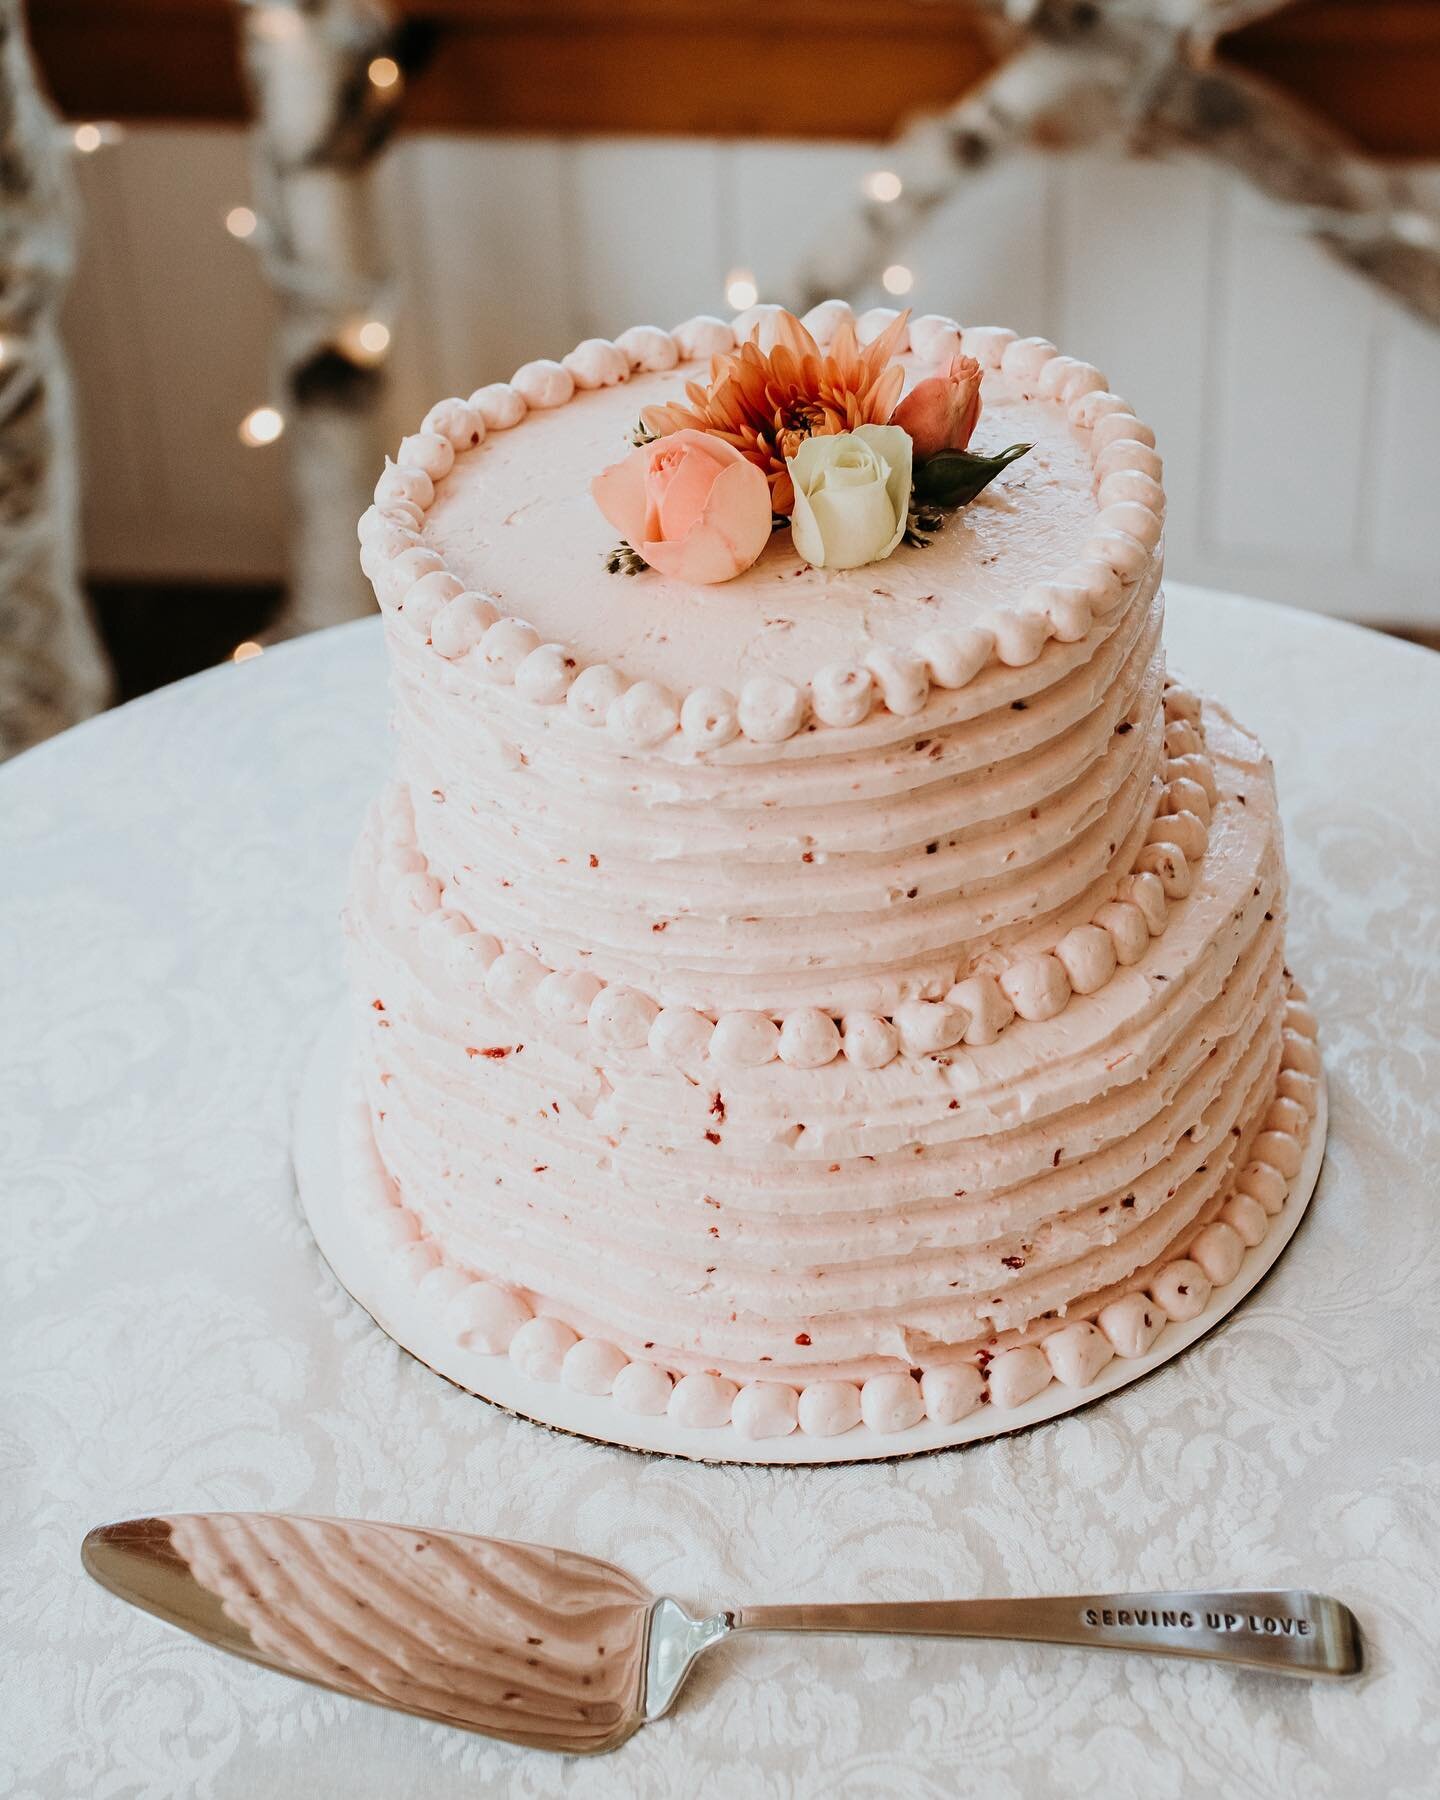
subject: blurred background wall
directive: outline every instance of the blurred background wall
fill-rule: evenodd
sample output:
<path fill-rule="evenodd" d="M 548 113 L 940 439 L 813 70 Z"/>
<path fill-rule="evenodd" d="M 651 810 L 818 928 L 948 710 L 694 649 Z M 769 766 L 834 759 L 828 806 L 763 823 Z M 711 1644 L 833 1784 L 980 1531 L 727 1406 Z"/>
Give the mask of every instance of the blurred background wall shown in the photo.
<path fill-rule="evenodd" d="M 939 214 L 905 252 L 915 306 L 1044 335 L 1103 368 L 1158 432 L 1167 460 L 1168 568 L 1177 576 L 1374 622 L 1440 622 L 1440 338 L 1309 242 L 1291 218 L 1201 162 L 1147 162 L 1110 152 L 1054 156 L 1026 153 Z M 874 144 L 428 135 L 401 139 L 380 165 L 381 216 L 398 276 L 387 435 L 392 447 L 437 398 L 506 377 L 522 362 L 643 321 L 669 326 L 699 311 L 729 315 L 751 282 L 766 299 L 793 293 L 799 256 L 841 219 L 885 154 Z M 237 129 L 135 127 L 80 164 L 85 229 L 65 319 L 79 395 L 88 567 L 98 576 L 279 580 L 285 569 L 284 445 L 247 449 L 238 422 L 268 398 L 271 298 L 252 253 L 225 231 L 226 213 L 250 199 L 244 139 Z M 897 302 L 873 288 L 866 302 Z"/>
<path fill-rule="evenodd" d="M 901 136 L 917 114 L 948 118 L 941 156 L 954 188 L 893 250 L 883 289 L 871 271 L 846 296 L 1012 325 L 1099 364 L 1156 430 L 1166 456 L 1170 574 L 1440 640 L 1440 332 L 1421 318 L 1440 319 L 1440 3 L 1428 0 L 249 0 L 40 0 L 29 18 L 42 79 L 55 97 L 78 194 L 77 260 L 62 314 L 78 405 L 84 571 L 123 697 L 254 644 L 296 594 L 307 479 L 327 455 L 300 434 L 267 244 L 267 197 L 252 190 L 256 104 L 319 93 L 309 151 L 374 167 L 369 252 L 394 278 L 376 298 L 366 469 L 442 396 L 470 390 L 590 336 L 773 299 L 803 304 L 818 261 L 844 264 L 862 221 L 897 189 Z M 1082 71 L 1060 101 L 1005 139 L 1017 103 L 1004 74 L 1027 53 Z M 1421 306 L 1361 274 L 1377 231 L 1389 240 L 1374 260 L 1420 259 Z M 326 34 L 345 73 L 307 77 L 305 44 Z"/>

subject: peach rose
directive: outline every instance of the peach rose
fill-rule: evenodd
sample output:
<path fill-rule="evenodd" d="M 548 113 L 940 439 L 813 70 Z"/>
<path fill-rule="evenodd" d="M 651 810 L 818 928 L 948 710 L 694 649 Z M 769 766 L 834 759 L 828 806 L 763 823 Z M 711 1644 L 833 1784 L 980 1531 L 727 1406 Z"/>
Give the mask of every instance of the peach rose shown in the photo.
<path fill-rule="evenodd" d="M 770 489 L 765 474 L 725 440 L 696 429 L 681 429 L 643 445 L 592 480 L 591 493 L 600 511 L 642 558 L 661 573 L 701 585 L 727 581 L 754 564 L 770 538 L 772 526 Z"/>
<path fill-rule="evenodd" d="M 965 450 L 981 414 L 981 370 L 975 358 L 957 354 L 939 374 L 922 380 L 896 407 L 889 422 L 904 429 L 911 438 L 917 462 L 947 450 Z"/>

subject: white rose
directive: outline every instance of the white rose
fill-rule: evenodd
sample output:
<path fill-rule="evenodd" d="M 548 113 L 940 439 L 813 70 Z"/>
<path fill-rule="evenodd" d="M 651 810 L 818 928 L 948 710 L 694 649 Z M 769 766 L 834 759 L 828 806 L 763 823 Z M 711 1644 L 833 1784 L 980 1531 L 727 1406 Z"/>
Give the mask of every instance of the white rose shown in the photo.
<path fill-rule="evenodd" d="M 912 442 L 901 427 L 865 425 L 852 432 L 806 438 L 793 458 L 786 459 L 796 493 L 791 523 L 794 547 L 805 560 L 816 567 L 853 568 L 888 557 L 902 538 L 907 522 L 912 474 Z"/>

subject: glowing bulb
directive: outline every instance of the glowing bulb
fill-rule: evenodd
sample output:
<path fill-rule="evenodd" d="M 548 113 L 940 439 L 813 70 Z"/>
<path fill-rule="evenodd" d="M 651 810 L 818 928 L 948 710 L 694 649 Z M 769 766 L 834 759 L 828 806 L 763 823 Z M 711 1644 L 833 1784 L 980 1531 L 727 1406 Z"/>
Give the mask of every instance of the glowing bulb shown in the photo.
<path fill-rule="evenodd" d="M 101 148 L 105 140 L 105 135 L 100 126 L 93 123 L 84 123 L 75 127 L 73 134 L 73 142 L 76 150 L 85 155 L 93 154 Z"/>
<path fill-rule="evenodd" d="M 910 292 L 914 284 L 914 273 L 908 266 L 901 264 L 893 264 L 886 267 L 882 275 L 882 284 L 890 294 L 899 296 Z"/>
<path fill-rule="evenodd" d="M 375 87 L 384 90 L 392 87 L 401 79 L 401 70 L 396 60 L 388 56 L 379 56 L 370 61 L 367 71 L 369 80 Z"/>
<path fill-rule="evenodd" d="M 275 442 L 283 432 L 285 424 L 284 417 L 275 407 L 261 406 L 248 413 L 238 428 L 241 441 L 250 447 L 261 447 Z"/>
<path fill-rule="evenodd" d="M 13 352 L 11 341 L 7 338 L 0 335 L 0 368 L 4 368 L 13 358 Z"/>
<path fill-rule="evenodd" d="M 225 216 L 225 226 L 230 235 L 241 240 L 250 238 L 257 228 L 258 222 L 257 215 L 249 206 L 238 205 L 229 209 Z"/>
<path fill-rule="evenodd" d="M 757 303 L 758 289 L 753 273 L 747 269 L 733 269 L 726 278 L 725 292 L 728 303 L 738 310 L 743 311 Z"/>
<path fill-rule="evenodd" d="M 898 199 L 903 191 L 903 181 L 899 175 L 890 170 L 880 169 L 867 174 L 862 184 L 864 193 L 872 200 L 882 203 L 890 203 Z"/>
<path fill-rule="evenodd" d="M 236 663 L 242 663 L 263 655 L 263 646 L 259 643 L 252 640 L 246 640 L 237 645 L 232 653 L 232 660 Z"/>
<path fill-rule="evenodd" d="M 339 346 L 352 361 L 362 364 L 376 364 L 382 359 L 392 342 L 391 328 L 379 319 L 354 318 L 344 324 L 339 331 Z"/>

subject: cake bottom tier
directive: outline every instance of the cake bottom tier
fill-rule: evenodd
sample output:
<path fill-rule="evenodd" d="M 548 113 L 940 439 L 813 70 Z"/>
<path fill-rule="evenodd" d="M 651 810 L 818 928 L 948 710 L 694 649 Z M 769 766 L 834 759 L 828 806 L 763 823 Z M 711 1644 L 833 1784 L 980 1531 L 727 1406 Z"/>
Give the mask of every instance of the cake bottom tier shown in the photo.
<path fill-rule="evenodd" d="M 598 1056 L 585 1027 L 540 1016 L 532 996 L 496 1001 L 480 975 L 462 980 L 425 923 L 386 903 L 379 818 L 360 845 L 350 909 L 366 1128 L 360 1135 L 393 1203 L 371 1222 L 470 1349 L 508 1353 L 523 1371 L 693 1425 L 732 1423 L 745 1435 L 843 1431 L 863 1417 L 878 1430 L 899 1430 L 926 1414 L 947 1423 L 985 1400 L 1014 1406 L 1054 1378 L 1083 1386 L 1112 1354 L 1140 1355 L 1168 1319 L 1195 1318 L 1283 1204 L 1317 1100 L 1314 1022 L 1283 965 L 1283 864 L 1268 768 L 1256 744 L 1215 711 L 1206 732 L 1216 789 L 1206 854 L 1142 955 L 1050 1020 L 1018 1020 L 993 1042 L 863 1069 L 844 1059 L 810 1071 L 781 1065 L 718 1071 L 707 1057 L 662 1061 L 647 1046 Z"/>
<path fill-rule="evenodd" d="M 334 1074 L 345 1033 L 328 1032 L 302 1130 L 302 1194 L 324 1254 L 392 1337 L 459 1385 L 533 1419 L 606 1442 L 719 1460 L 811 1462 L 928 1450 L 980 1439 L 1080 1406 L 1150 1369 L 1227 1313 L 1270 1265 L 1304 1211 L 1323 1146 L 1324 1082 L 1282 1068 L 1271 1100 L 1293 1097 L 1298 1080 L 1320 1109 L 1292 1139 L 1303 1162 L 1294 1180 L 1258 1162 L 1249 1171 L 1267 1204 L 1237 1182 L 1230 1190 L 1216 1225 L 1198 1235 L 1190 1255 L 1163 1262 L 1145 1287 L 1133 1284 L 1006 1343 L 978 1350 L 972 1360 L 853 1380 L 825 1376 L 799 1383 L 771 1378 L 739 1384 L 712 1373 L 675 1375 L 645 1358 L 628 1360 L 606 1341 L 581 1337 L 551 1316 L 534 1316 L 516 1295 L 441 1261 L 401 1202 L 376 1150 L 370 1110 L 352 1076 L 345 1089 L 338 1174 L 334 1172 Z M 1313 1038 L 1288 1025 L 1287 1061 L 1313 1061 Z M 1232 1224 L 1243 1251 L 1221 1229 Z"/>

